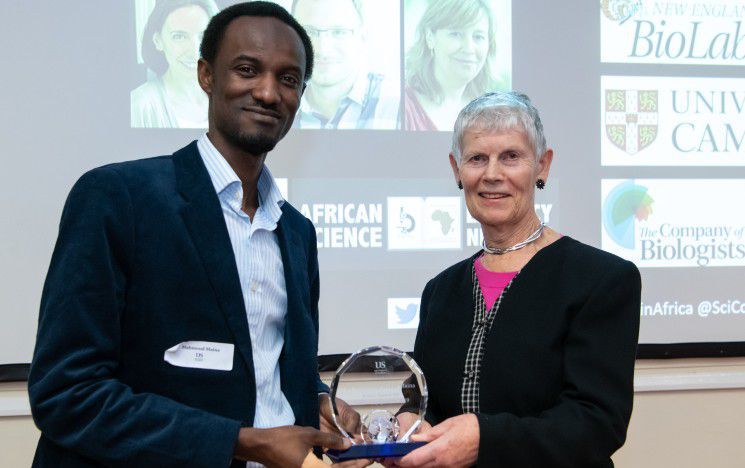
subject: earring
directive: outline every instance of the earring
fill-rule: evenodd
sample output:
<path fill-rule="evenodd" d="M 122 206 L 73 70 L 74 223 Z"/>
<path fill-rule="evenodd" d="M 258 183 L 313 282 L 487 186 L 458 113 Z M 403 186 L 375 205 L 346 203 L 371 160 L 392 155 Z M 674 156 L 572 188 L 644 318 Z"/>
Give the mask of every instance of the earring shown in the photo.
<path fill-rule="evenodd" d="M 544 180 L 539 178 L 536 182 L 535 184 L 536 186 L 539 190 L 543 190 L 545 188 L 545 184 L 546 184 Z"/>
<path fill-rule="evenodd" d="M 463 188 L 462 182 L 460 181 L 458 181 L 457 185 L 460 190 L 464 189 Z"/>

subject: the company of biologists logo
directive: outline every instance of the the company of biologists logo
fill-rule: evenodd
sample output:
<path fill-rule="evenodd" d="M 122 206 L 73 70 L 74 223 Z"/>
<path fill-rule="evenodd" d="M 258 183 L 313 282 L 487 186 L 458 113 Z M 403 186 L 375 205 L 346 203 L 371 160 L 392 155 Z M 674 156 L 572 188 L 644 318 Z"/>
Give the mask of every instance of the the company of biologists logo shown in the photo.
<path fill-rule="evenodd" d="M 647 221 L 652 211 L 653 200 L 648 193 L 648 189 L 631 181 L 625 181 L 610 191 L 605 200 L 602 217 L 605 230 L 614 242 L 627 249 L 634 249 L 636 242 L 636 221 Z"/>
<path fill-rule="evenodd" d="M 731 209 L 731 200 L 745 200 L 745 179 L 658 179 L 612 180 L 601 180 L 602 212 L 602 248 L 634 262 L 640 267 L 668 267 L 745 266 L 745 211 Z"/>

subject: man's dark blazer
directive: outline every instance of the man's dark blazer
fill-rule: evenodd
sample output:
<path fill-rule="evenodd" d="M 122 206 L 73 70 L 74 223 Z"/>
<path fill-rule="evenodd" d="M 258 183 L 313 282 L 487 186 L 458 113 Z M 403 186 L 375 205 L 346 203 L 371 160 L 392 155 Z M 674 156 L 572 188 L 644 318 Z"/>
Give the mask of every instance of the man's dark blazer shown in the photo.
<path fill-rule="evenodd" d="M 28 382 L 33 417 L 42 433 L 33 464 L 39 467 L 133 466 L 140 467 L 228 467 L 240 427 L 253 424 L 256 396 L 251 341 L 235 259 L 218 198 L 195 142 L 171 155 L 110 165 L 87 172 L 74 186 L 63 210 L 59 234 L 42 296 L 37 341 Z M 319 282 L 315 231 L 310 221 L 285 202 L 276 232 L 282 257 L 287 293 L 287 310 L 284 347 L 280 359 L 282 391 L 292 407 L 298 425 L 318 426 L 318 391 L 326 390 L 317 373 L 317 351 Z M 205 341 L 235 344 L 232 371 L 207 370 L 174 366 L 164 361 L 164 351 L 183 341 Z"/>
<path fill-rule="evenodd" d="M 624 442 L 632 409 L 634 364 L 638 338 L 641 283 L 639 272 L 632 263 L 564 236 L 541 250 L 524 266 L 504 295 L 487 336 L 480 367 L 479 388 L 480 412 L 478 416 L 480 440 L 477 464 L 484 467 L 539 468 L 611 468 L 611 456 Z M 426 376 L 429 392 L 427 418 L 433 425 L 462 413 L 461 390 L 465 376 L 465 363 L 474 324 L 474 306 L 472 270 L 477 254 L 448 268 L 430 281 L 423 291 L 414 357 Z"/>

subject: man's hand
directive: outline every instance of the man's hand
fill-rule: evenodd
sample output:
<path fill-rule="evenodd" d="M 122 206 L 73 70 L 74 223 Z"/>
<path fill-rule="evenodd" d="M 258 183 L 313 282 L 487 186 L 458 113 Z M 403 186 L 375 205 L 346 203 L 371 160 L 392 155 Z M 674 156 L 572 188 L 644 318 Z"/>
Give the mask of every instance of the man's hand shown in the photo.
<path fill-rule="evenodd" d="M 360 414 L 349 405 L 341 399 L 336 398 L 337 408 L 339 412 L 340 420 L 339 422 L 348 433 L 352 437 L 358 442 L 362 442 L 360 434 Z M 322 432 L 326 432 L 332 434 L 341 434 L 334 423 L 332 413 L 329 394 L 321 393 L 319 396 L 319 404 L 320 428 Z M 366 459 L 359 459 L 332 464 L 332 466 L 340 468 L 362 468 L 370 465 L 373 461 Z"/>
<path fill-rule="evenodd" d="M 359 435 L 360 423 L 360 414 L 349 405 L 341 399 L 336 398 L 337 409 L 339 413 L 339 422 L 349 435 L 356 439 Z M 319 395 L 319 404 L 320 428 L 322 432 L 333 434 L 341 434 L 334 423 L 332 412 L 329 401 L 329 394 L 323 393 Z"/>
<path fill-rule="evenodd" d="M 344 450 L 350 447 L 350 441 L 336 435 L 322 432 L 313 428 L 294 426 L 283 426 L 274 428 L 263 429 L 253 428 L 241 428 L 234 452 L 235 458 L 246 461 L 255 461 L 261 463 L 269 468 L 293 468 L 300 467 L 311 449 L 316 446 L 332 449 Z"/>

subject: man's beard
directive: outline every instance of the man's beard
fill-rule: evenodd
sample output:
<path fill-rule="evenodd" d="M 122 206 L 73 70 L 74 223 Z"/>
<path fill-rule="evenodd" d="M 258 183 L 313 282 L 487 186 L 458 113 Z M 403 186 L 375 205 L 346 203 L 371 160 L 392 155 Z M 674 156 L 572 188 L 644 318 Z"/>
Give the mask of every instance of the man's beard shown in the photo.
<path fill-rule="evenodd" d="M 250 154 L 257 155 L 261 155 L 273 150 L 278 142 L 278 139 L 267 135 L 258 133 L 254 134 L 250 134 L 236 129 L 230 129 L 227 132 L 223 132 L 226 139 L 233 145 Z"/>
<path fill-rule="evenodd" d="M 242 130 L 240 126 L 237 122 L 228 120 L 215 119 L 215 126 L 227 141 L 233 146 L 243 151 L 256 156 L 262 155 L 274 149 L 274 148 L 283 135 L 277 136 L 271 135 L 264 132 L 260 129 L 253 129 L 252 132 Z"/>

